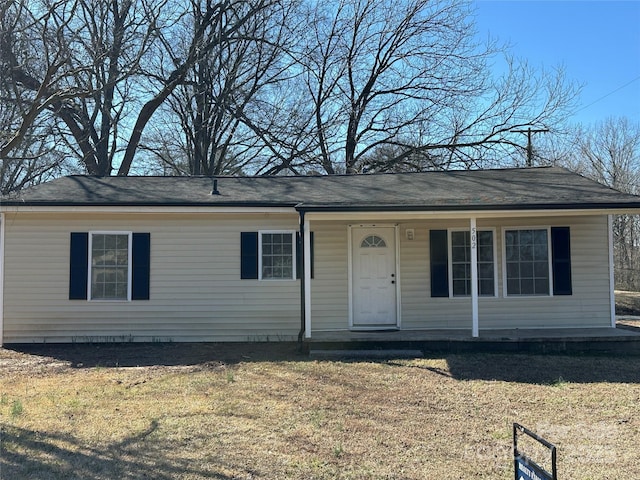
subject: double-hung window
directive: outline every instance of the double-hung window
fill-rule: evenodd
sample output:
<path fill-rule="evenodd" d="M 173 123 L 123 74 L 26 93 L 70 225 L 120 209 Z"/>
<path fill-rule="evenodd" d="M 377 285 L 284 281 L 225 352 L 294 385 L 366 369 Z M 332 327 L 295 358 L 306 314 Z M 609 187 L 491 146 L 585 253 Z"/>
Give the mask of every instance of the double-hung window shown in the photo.
<path fill-rule="evenodd" d="M 131 299 L 131 247 L 132 235 L 128 232 L 91 232 L 89 236 L 89 250 L 90 254 L 89 269 L 89 299 L 94 300 L 122 300 L 126 301 Z"/>
<path fill-rule="evenodd" d="M 471 233 L 467 230 L 452 230 L 450 234 L 450 261 L 449 270 L 450 286 L 449 290 L 452 296 L 471 296 Z M 494 241 L 494 230 L 477 230 L 477 237 L 478 292 L 479 296 L 495 296 L 496 290 L 496 275 Z"/>
<path fill-rule="evenodd" d="M 519 295 L 550 295 L 551 287 L 551 278 L 550 274 L 551 260 L 549 241 L 549 228 L 533 228 L 529 229 L 504 229 L 506 294 L 510 296 Z"/>
<path fill-rule="evenodd" d="M 296 278 L 296 264 L 295 260 L 296 256 L 296 251 L 295 232 L 285 231 L 264 231 L 259 233 L 259 265 L 260 279 L 265 280 L 291 280 Z"/>
<path fill-rule="evenodd" d="M 125 301 L 150 299 L 151 253 L 151 234 L 142 232 L 138 233 L 105 231 L 93 232 L 70 232 L 69 273 L 69 300 Z"/>
<path fill-rule="evenodd" d="M 296 231 L 290 230 L 266 230 L 262 231 L 241 232 L 240 239 L 240 279 L 270 280 L 295 280 L 301 272 L 301 255 L 302 248 L 300 238 Z M 310 232 L 311 279 L 314 275 L 313 257 L 314 233 Z"/>

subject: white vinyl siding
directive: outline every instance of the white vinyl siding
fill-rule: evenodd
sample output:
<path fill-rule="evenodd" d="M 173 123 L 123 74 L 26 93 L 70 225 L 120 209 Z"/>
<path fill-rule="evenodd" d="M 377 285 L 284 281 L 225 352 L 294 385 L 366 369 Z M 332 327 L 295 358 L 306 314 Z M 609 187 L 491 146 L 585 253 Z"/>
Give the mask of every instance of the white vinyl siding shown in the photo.
<path fill-rule="evenodd" d="M 400 261 L 402 329 L 466 329 L 471 327 L 471 308 L 470 297 L 443 297 L 435 298 L 430 296 L 431 286 L 429 258 L 430 247 L 429 242 L 429 230 L 446 230 L 450 229 L 463 230 L 469 228 L 469 222 L 464 220 L 449 221 L 445 220 L 438 221 L 407 223 L 400 224 Z M 414 240 L 409 240 L 406 234 L 407 229 L 414 229 Z"/>
<path fill-rule="evenodd" d="M 296 340 L 300 327 L 300 281 L 240 280 L 240 233 L 250 231 L 296 231 L 299 214 L 140 214 L 24 213 L 5 213 L 4 342 L 141 341 L 199 341 Z M 503 255 L 499 253 L 495 259 L 498 276 L 497 297 L 479 297 L 479 329 L 517 328 L 610 327 L 607 217 L 603 216 L 578 216 L 573 217 L 478 219 L 477 230 L 495 229 L 571 227 L 571 265 L 573 294 L 562 296 L 504 296 Z M 143 302 L 80 302 L 68 300 L 69 244 L 71 232 L 93 232 L 98 231 L 142 231 L 151 233 L 151 255 L 150 300 Z M 469 229 L 469 220 L 404 221 L 398 223 L 401 329 L 462 329 L 471 331 L 471 297 L 430 298 L 429 231 L 433 229 Z M 314 234 L 314 277 L 311 281 L 312 331 L 348 329 L 348 222 L 312 221 L 309 228 Z M 503 236 L 497 233 L 494 237 L 496 251 L 503 252 Z M 408 239 L 407 230 L 413 230 L 413 240 Z"/>
<path fill-rule="evenodd" d="M 479 296 L 479 329 L 591 327 L 610 327 L 610 318 L 607 234 L 607 221 L 605 216 L 579 216 L 574 217 L 482 219 L 477 220 L 477 230 L 501 232 L 506 228 L 546 229 L 552 226 L 569 226 L 571 233 L 571 254 L 573 294 L 564 296 L 504 296 L 503 251 L 503 238 L 501 234 L 493 233 L 497 283 L 495 296 Z M 429 230 L 469 230 L 469 222 L 465 220 L 436 220 L 399 223 L 399 276 L 401 283 L 401 326 L 402 330 L 445 329 L 462 329 L 471 331 L 471 297 L 430 298 L 429 249 Z M 347 263 L 347 224 L 312 222 L 311 228 L 315 233 L 315 265 L 316 277 L 312 282 L 312 331 L 348 330 Z M 406 230 L 413 230 L 413 240 L 408 240 Z"/>
<path fill-rule="evenodd" d="M 336 223 L 314 222 L 309 229 L 314 232 L 314 277 L 311 281 L 311 293 L 312 331 L 331 330 L 348 330 L 349 307 L 348 262 L 348 223 Z"/>
<path fill-rule="evenodd" d="M 499 229 L 507 228 L 512 229 L 520 222 L 523 228 L 546 228 L 556 226 L 570 226 L 571 247 L 572 295 L 560 296 L 504 296 L 503 275 L 499 277 L 500 298 L 481 298 L 479 302 L 480 328 L 553 328 L 576 327 L 610 327 L 610 316 L 608 262 L 608 240 L 607 217 L 602 216 L 555 217 L 534 219 L 523 221 L 514 218 L 491 222 Z M 498 252 L 503 251 L 502 236 L 498 235 Z M 499 272 L 503 269 L 500 263 Z"/>
<path fill-rule="evenodd" d="M 300 328 L 300 286 L 298 281 L 270 282 L 240 279 L 240 233 L 244 231 L 275 229 L 293 231 L 298 225 L 299 216 L 295 212 L 281 215 L 221 214 L 43 214 L 8 214 L 5 265 L 6 276 L 5 291 L 5 342 L 166 341 L 261 341 L 296 340 Z M 68 300 L 69 250 L 70 232 L 99 231 L 142 231 L 151 233 L 151 250 L 150 301 L 141 302 L 80 302 Z"/>

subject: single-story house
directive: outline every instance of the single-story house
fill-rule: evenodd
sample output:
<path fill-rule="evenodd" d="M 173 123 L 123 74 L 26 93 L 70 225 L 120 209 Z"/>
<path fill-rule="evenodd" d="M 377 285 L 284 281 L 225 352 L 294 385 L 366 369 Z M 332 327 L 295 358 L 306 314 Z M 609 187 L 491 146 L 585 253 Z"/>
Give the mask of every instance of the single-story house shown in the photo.
<path fill-rule="evenodd" d="M 24 190 L 19 196 L 2 198 L 0 205 L 0 343 L 115 341 L 243 341 L 311 339 L 322 332 L 465 329 L 473 337 L 485 330 L 614 327 L 612 214 L 640 212 L 640 198 L 613 190 L 560 167 L 539 168 L 384 174 L 289 177 L 114 177 L 68 176 Z"/>

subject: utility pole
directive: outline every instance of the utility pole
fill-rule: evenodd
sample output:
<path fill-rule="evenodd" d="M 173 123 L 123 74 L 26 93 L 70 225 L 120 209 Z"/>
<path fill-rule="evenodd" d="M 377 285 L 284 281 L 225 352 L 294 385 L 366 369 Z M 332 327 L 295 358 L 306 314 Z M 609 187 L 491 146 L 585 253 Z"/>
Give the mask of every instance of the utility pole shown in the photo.
<path fill-rule="evenodd" d="M 527 166 L 529 167 L 533 166 L 533 154 L 532 133 L 544 133 L 549 132 L 549 129 L 544 128 L 542 129 L 533 129 L 530 127 L 525 130 L 511 130 L 511 132 L 516 133 L 520 133 L 527 134 L 528 141 L 527 146 Z"/>

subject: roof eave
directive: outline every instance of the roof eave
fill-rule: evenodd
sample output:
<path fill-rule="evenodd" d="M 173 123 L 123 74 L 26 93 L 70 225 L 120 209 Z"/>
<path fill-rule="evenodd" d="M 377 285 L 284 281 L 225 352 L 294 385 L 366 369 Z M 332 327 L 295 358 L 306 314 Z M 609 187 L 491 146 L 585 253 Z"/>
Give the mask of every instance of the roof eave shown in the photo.
<path fill-rule="evenodd" d="M 216 207 L 229 208 L 233 207 L 254 208 L 293 208 L 297 206 L 298 202 L 66 202 L 44 201 L 6 201 L 0 203 L 0 208 L 5 207 L 54 207 L 67 208 L 90 207 L 112 208 L 131 207 L 156 207 L 160 208 L 167 207 Z"/>
<path fill-rule="evenodd" d="M 329 205 L 318 205 L 300 204 L 296 206 L 296 210 L 307 212 L 388 212 L 392 211 L 407 212 L 432 211 L 436 212 L 483 211 L 506 211 L 559 210 L 640 210 L 640 201 L 638 202 L 616 202 L 612 203 L 604 202 L 570 203 L 524 204 L 490 204 L 474 205 L 470 204 L 450 205 Z"/>

